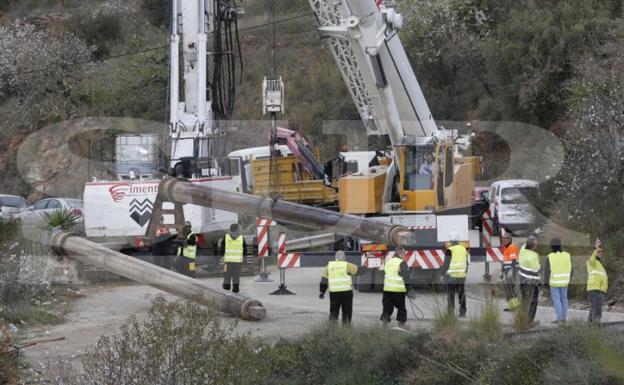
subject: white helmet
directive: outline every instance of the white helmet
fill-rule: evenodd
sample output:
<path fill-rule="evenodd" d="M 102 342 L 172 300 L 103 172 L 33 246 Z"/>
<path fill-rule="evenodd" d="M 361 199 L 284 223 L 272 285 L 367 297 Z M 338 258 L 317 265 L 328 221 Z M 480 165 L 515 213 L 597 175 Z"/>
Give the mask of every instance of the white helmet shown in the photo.
<path fill-rule="evenodd" d="M 449 240 L 452 242 L 458 242 L 459 240 L 459 233 L 456 231 L 451 231 L 449 234 Z"/>

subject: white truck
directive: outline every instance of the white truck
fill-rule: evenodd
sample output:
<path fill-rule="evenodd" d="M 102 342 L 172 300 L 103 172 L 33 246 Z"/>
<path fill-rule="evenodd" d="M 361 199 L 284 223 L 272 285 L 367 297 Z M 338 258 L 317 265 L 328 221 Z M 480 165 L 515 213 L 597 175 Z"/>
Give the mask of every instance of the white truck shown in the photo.
<path fill-rule="evenodd" d="M 223 88 L 216 89 L 212 83 L 209 93 L 207 77 L 213 75 L 208 66 L 208 36 L 213 36 L 214 45 L 224 32 L 235 34 L 235 22 L 239 9 L 233 0 L 215 2 L 202 0 L 198 1 L 172 0 L 172 25 L 170 43 L 170 117 L 169 122 L 170 162 L 164 167 L 170 171 L 162 173 L 154 162 L 159 146 L 154 141 L 153 135 L 124 135 L 117 138 L 117 179 L 105 181 L 95 180 L 86 184 L 84 190 L 84 206 L 85 230 L 87 237 L 118 250 L 133 250 L 145 246 L 146 230 L 154 209 L 160 179 L 167 174 L 188 179 L 194 183 L 235 191 L 235 184 L 224 163 L 215 153 L 223 147 L 225 138 L 224 131 L 217 122 L 229 118 L 232 112 L 211 101 L 210 92 L 215 100 L 222 97 Z M 184 218 L 192 223 L 193 231 L 202 233 L 204 241 L 210 237 L 221 237 L 230 224 L 237 222 L 238 216 L 234 213 L 191 205 L 185 205 Z M 174 222 L 174 215 L 168 214 L 156 219 L 162 227 L 172 228 L 179 233 L 183 224 Z M 217 53 L 211 56 L 214 65 L 210 68 L 213 72 L 227 53 Z M 169 210 L 174 206 L 165 202 L 162 209 Z M 222 76 L 233 76 L 233 73 L 223 73 Z"/>

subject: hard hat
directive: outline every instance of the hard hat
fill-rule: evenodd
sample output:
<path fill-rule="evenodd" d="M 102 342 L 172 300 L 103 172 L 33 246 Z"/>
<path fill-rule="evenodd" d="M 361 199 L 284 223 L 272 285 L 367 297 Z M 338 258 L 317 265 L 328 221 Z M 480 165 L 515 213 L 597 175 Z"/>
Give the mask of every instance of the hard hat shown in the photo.
<path fill-rule="evenodd" d="M 459 233 L 456 231 L 451 231 L 449 234 L 449 240 L 453 242 L 458 242 L 459 240 Z"/>
<path fill-rule="evenodd" d="M 345 255 L 344 251 L 340 250 L 337 250 L 335 254 L 335 259 L 340 261 L 345 260 Z"/>

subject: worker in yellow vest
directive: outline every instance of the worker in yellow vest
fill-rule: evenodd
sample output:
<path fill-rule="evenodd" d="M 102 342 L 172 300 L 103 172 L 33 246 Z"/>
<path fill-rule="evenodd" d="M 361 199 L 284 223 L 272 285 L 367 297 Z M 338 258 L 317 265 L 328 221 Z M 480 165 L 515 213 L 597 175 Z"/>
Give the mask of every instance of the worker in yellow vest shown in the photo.
<path fill-rule="evenodd" d="M 558 237 L 551 240 L 551 248 L 552 252 L 548 255 L 545 261 L 544 274 L 545 285 L 550 288 L 550 292 L 556 314 L 556 319 L 553 323 L 567 323 L 568 297 L 568 287 L 572 273 L 572 268 L 571 257 L 569 253 L 562 251 L 561 241 Z"/>
<path fill-rule="evenodd" d="M 405 252 L 402 248 L 398 248 L 391 259 L 386 262 L 384 268 L 384 282 L 382 302 L 383 311 L 380 319 L 385 324 L 390 323 L 392 314 L 395 307 L 397 310 L 397 319 L 399 326 L 403 326 L 407 319 L 407 313 L 405 301 L 407 290 L 405 281 L 408 277 L 409 271 L 407 264 L 404 260 Z"/>
<path fill-rule="evenodd" d="M 332 322 L 337 322 L 340 311 L 342 310 L 342 324 L 351 324 L 352 314 L 353 295 L 352 286 L 352 278 L 350 277 L 358 274 L 358 267 L 354 264 L 345 261 L 345 253 L 339 250 L 335 254 L 335 260 L 329 262 L 323 271 L 321 277 L 319 298 L 323 299 L 328 288 L 330 295 L 330 313 L 329 320 Z"/>
<path fill-rule="evenodd" d="M 590 298 L 591 306 L 589 316 L 589 322 L 601 323 L 602 308 L 605 294 L 607 293 L 608 287 L 608 277 L 605 269 L 602 264 L 604 260 L 604 250 L 601 240 L 597 239 L 595 249 L 586 264 L 587 266 L 588 277 L 586 290 Z"/>
<path fill-rule="evenodd" d="M 230 226 L 230 232 L 226 234 L 223 240 L 224 270 L 223 290 L 230 290 L 231 287 L 233 293 L 238 293 L 240 289 L 240 274 L 241 266 L 243 262 L 246 248 L 246 244 L 239 225 L 235 223 Z"/>
<path fill-rule="evenodd" d="M 465 285 L 469 262 L 469 254 L 465 247 L 459 243 L 459 235 L 456 231 L 452 231 L 449 235 L 451 245 L 447 250 L 445 254 L 445 263 L 441 273 L 446 275 L 447 295 L 447 306 L 449 313 L 454 313 L 455 309 L 455 295 L 458 296 L 460 311 L 460 317 L 466 317 L 467 308 L 466 304 Z"/>
<path fill-rule="evenodd" d="M 525 245 L 521 249 L 519 253 L 519 270 L 521 295 L 523 304 L 527 306 L 528 314 L 531 323 L 531 327 L 537 326 L 539 321 L 534 321 L 538 304 L 540 279 L 540 271 L 541 267 L 538 253 L 536 251 L 538 244 L 537 238 L 534 235 L 527 238 Z"/>
<path fill-rule="evenodd" d="M 180 273 L 190 277 L 195 278 L 196 262 L 198 239 L 198 234 L 192 232 L 192 227 L 191 222 L 187 221 L 182 231 L 182 235 L 183 239 L 182 243 L 178 248 L 178 256 L 176 262 L 176 270 Z"/>

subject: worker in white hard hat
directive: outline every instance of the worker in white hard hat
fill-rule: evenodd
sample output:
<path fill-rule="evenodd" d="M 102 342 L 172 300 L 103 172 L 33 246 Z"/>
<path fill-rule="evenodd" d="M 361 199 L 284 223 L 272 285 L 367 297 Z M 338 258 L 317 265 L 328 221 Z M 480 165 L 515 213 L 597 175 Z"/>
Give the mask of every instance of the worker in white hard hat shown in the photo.
<path fill-rule="evenodd" d="M 459 243 L 459 233 L 453 230 L 449 235 L 450 246 L 445 253 L 445 262 L 441 273 L 446 276 L 447 295 L 448 305 L 448 311 L 454 313 L 455 309 L 455 297 L 457 294 L 459 300 L 460 312 L 459 316 L 463 318 L 466 314 L 467 309 L 466 304 L 465 287 L 465 283 L 469 262 L 469 254 L 465 247 Z"/>
<path fill-rule="evenodd" d="M 321 277 L 319 298 L 323 300 L 326 290 L 329 289 L 330 295 L 330 313 L 329 320 L 332 322 L 337 322 L 339 314 L 342 308 L 342 324 L 351 324 L 352 314 L 353 295 L 352 286 L 352 278 L 350 277 L 358 274 L 358 267 L 354 264 L 350 263 L 345 260 L 346 257 L 344 252 L 340 250 L 335 253 L 335 260 L 329 262 L 323 271 Z"/>

